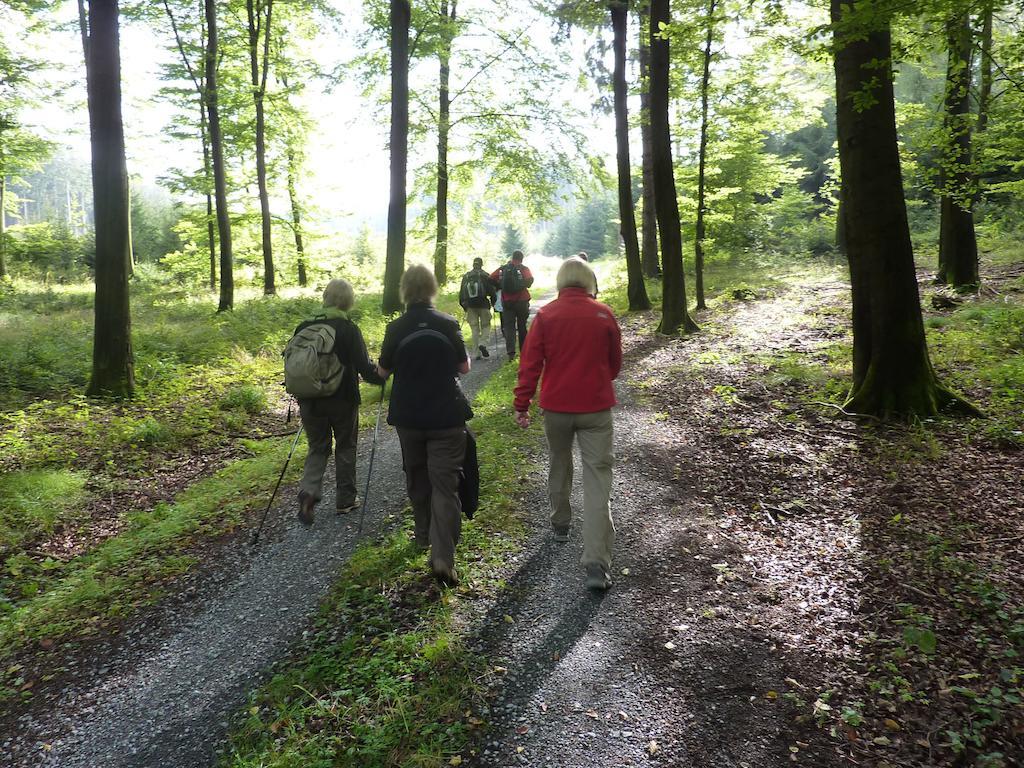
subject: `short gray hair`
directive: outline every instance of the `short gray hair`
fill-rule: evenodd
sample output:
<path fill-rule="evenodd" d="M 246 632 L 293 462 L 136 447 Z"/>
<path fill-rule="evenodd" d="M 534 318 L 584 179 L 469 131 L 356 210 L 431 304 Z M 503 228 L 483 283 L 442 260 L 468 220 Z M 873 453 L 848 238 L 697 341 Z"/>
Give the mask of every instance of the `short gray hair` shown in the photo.
<path fill-rule="evenodd" d="M 416 303 L 431 303 L 438 292 L 438 283 L 431 269 L 421 264 L 414 264 L 407 269 L 402 276 L 400 284 L 400 290 L 404 304 L 408 305 Z"/>
<path fill-rule="evenodd" d="M 328 283 L 324 291 L 323 298 L 323 303 L 325 307 L 331 307 L 346 311 L 350 310 L 354 304 L 355 297 L 353 288 L 349 282 L 341 278 L 335 278 Z"/>
<path fill-rule="evenodd" d="M 565 260 L 558 270 L 556 277 L 556 289 L 561 290 L 568 287 L 577 287 L 582 288 L 592 295 L 597 292 L 597 283 L 595 274 L 589 264 L 578 257 L 573 256 Z"/>

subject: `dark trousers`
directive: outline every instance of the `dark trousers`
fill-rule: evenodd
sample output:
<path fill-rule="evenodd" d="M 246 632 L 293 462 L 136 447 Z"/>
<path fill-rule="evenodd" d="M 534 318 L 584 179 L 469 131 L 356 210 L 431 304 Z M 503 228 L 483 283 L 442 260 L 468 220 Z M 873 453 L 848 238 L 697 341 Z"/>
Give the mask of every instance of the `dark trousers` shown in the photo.
<path fill-rule="evenodd" d="M 429 544 L 431 551 L 430 558 L 441 562 L 448 567 L 453 567 L 455 550 L 461 531 L 461 505 L 458 495 L 458 481 L 465 453 L 466 441 L 465 426 L 436 430 L 420 430 L 401 427 L 396 428 L 400 440 L 408 494 L 413 509 L 416 541 L 423 546 Z"/>
<path fill-rule="evenodd" d="M 529 300 L 525 301 L 508 301 L 503 303 L 502 320 L 502 331 L 505 339 L 507 355 L 511 358 L 516 354 L 516 337 L 518 332 L 519 349 L 521 350 L 526 338 L 529 313 Z"/>
<path fill-rule="evenodd" d="M 358 405 L 338 398 L 299 400 L 299 408 L 309 447 L 300 488 L 315 499 L 320 500 L 323 476 L 331 453 L 333 436 L 336 472 L 336 507 L 349 506 L 356 498 L 356 451 L 358 435 Z"/>

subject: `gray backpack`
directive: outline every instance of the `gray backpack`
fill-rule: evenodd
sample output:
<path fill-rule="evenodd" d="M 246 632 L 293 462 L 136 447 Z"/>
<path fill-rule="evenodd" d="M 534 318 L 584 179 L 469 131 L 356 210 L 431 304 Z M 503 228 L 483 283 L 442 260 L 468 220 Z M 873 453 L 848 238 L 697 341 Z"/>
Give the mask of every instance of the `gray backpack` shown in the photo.
<path fill-rule="evenodd" d="M 338 389 L 345 369 L 334 351 L 336 332 L 335 327 L 326 322 L 317 322 L 300 330 L 288 342 L 283 352 L 286 391 L 298 398 L 316 398 L 332 396 Z"/>

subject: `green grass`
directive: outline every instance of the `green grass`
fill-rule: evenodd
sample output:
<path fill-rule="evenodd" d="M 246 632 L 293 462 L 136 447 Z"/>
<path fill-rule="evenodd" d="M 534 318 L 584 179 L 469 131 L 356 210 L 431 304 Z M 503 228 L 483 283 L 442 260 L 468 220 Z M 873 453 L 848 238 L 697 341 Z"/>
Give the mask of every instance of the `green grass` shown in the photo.
<path fill-rule="evenodd" d="M 429 583 L 424 556 L 412 550 L 409 525 L 380 542 L 364 545 L 349 561 L 321 609 L 310 637 L 251 699 L 231 737 L 229 752 L 221 764 L 231 768 L 312 768 L 320 766 L 443 766 L 464 750 L 472 729 L 481 723 L 473 714 L 481 696 L 481 682 L 487 672 L 484 660 L 466 650 L 458 613 L 465 594 L 493 592 L 501 587 L 500 566 L 519 545 L 523 527 L 517 516 L 516 499 L 507 489 L 524 481 L 530 468 L 524 465 L 522 455 L 540 440 L 539 425 L 523 433 L 512 425 L 511 394 L 516 368 L 506 365 L 494 376 L 473 402 L 481 468 L 481 508 L 472 522 L 465 523 L 456 561 L 464 585 L 438 598 Z"/>
<path fill-rule="evenodd" d="M 56 525 L 72 517 L 84 497 L 85 477 L 80 473 L 62 469 L 10 473 L 0 476 L 0 554 L 18 547 L 24 542 L 40 534 L 52 532 Z"/>

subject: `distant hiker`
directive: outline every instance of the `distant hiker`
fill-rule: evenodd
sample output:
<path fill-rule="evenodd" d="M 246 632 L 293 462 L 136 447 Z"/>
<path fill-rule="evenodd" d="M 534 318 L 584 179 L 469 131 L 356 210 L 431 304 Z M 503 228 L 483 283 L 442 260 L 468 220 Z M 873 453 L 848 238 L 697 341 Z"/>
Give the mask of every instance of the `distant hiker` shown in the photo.
<path fill-rule="evenodd" d="M 482 259 L 478 257 L 473 259 L 473 268 L 463 276 L 460 288 L 459 303 L 465 311 L 471 334 L 471 345 L 476 353 L 476 360 L 489 356 L 489 352 L 485 343 L 479 343 L 485 341 L 491 325 L 491 308 L 496 300 L 496 285 L 482 267 Z"/>
<path fill-rule="evenodd" d="M 516 336 L 518 331 L 519 350 L 522 351 L 527 334 L 527 322 L 529 315 L 529 304 L 531 297 L 528 289 L 533 285 L 534 279 L 529 269 L 523 264 L 524 256 L 522 251 L 516 250 L 512 253 L 510 261 L 491 274 L 491 279 L 500 287 L 502 330 L 506 344 L 506 350 L 509 360 L 514 359 L 516 352 Z"/>
<path fill-rule="evenodd" d="M 360 397 L 357 374 L 369 383 L 380 385 L 384 383 L 370 359 L 359 327 L 347 317 L 354 303 L 354 290 L 348 282 L 340 278 L 329 281 L 323 295 L 324 312 L 299 325 L 285 350 L 285 374 L 287 390 L 296 396 L 309 447 L 299 493 L 299 521 L 308 526 L 314 522 L 314 506 L 320 501 L 323 477 L 334 440 L 336 476 L 336 508 L 338 513 L 346 513 L 358 507 L 356 484 L 356 454 Z"/>
<path fill-rule="evenodd" d="M 577 254 L 577 258 L 585 262 L 589 263 L 589 259 L 588 255 L 585 251 L 581 251 Z M 597 280 L 595 274 L 594 283 L 594 290 L 591 295 L 594 299 L 599 293 Z"/>
<path fill-rule="evenodd" d="M 453 561 L 461 530 L 461 508 L 458 494 L 459 478 L 466 448 L 466 421 L 473 416 L 456 376 L 470 372 L 470 365 L 458 321 L 433 307 L 438 285 L 432 271 L 423 265 L 413 265 L 402 275 L 400 286 L 406 312 L 387 326 L 381 352 L 378 372 L 384 377 L 395 374 L 387 421 L 396 427 L 401 445 L 408 495 L 413 507 L 416 543 L 422 548 L 430 548 L 429 564 L 434 575 L 442 585 L 453 586 L 459 584 Z"/>
<path fill-rule="evenodd" d="M 613 459 L 613 422 L 610 408 L 616 404 L 613 382 L 621 368 L 621 341 L 619 328 L 611 309 L 590 297 L 595 288 L 595 277 L 589 265 L 576 257 L 562 263 L 555 279 L 559 297 L 538 311 L 522 354 L 514 403 L 517 423 L 525 429 L 530 423 L 529 406 L 541 378 L 540 407 L 543 411 L 544 427 L 550 453 L 548 489 L 552 512 L 551 519 L 555 541 L 567 542 L 571 520 L 570 497 L 573 473 L 573 437 L 578 441 L 583 468 L 583 554 L 581 561 L 586 570 L 586 587 L 605 590 L 611 585 L 610 570 L 615 531 L 609 507 Z"/>

